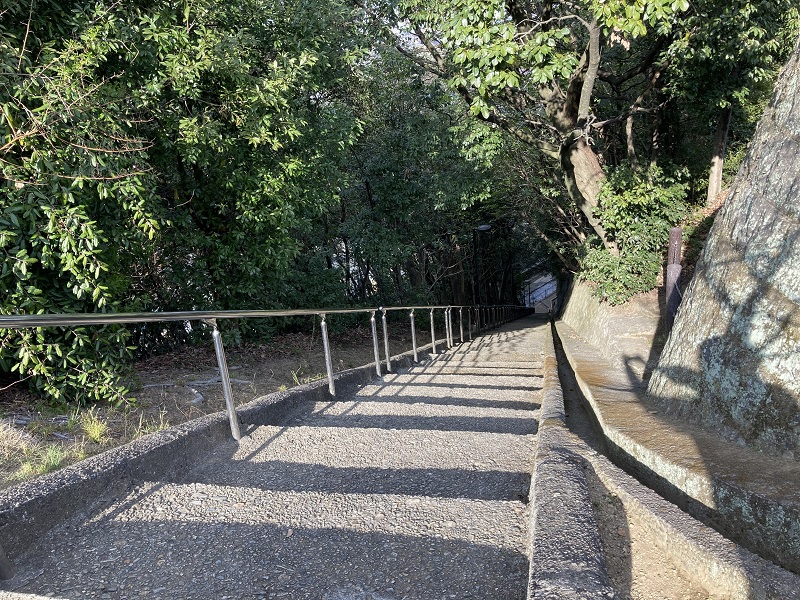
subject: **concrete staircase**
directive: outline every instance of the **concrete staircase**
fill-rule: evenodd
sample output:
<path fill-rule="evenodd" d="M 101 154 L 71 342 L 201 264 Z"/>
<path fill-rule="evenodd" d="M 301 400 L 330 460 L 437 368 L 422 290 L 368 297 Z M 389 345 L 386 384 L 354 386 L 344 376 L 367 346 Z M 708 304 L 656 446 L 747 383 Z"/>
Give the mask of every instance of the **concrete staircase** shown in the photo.
<path fill-rule="evenodd" d="M 44 533 L 13 559 L 18 576 L 3 583 L 6 597 L 109 598 L 278 598 L 307 599 L 471 598 L 522 599 L 527 595 L 530 466 L 535 452 L 543 338 L 549 335 L 549 325 L 534 319 L 511 324 L 414 367 L 364 385 L 353 394 L 337 399 L 294 399 L 279 420 L 265 417 L 276 403 L 242 409 L 245 439 L 211 444 L 141 477 L 123 476 L 109 479 L 107 486 L 73 502 L 78 508 Z"/>

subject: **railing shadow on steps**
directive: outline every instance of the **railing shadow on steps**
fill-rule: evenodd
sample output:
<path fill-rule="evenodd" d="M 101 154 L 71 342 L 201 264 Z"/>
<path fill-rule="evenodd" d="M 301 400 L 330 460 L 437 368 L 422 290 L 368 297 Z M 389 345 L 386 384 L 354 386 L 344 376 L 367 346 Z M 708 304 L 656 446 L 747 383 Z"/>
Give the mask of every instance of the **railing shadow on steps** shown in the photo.
<path fill-rule="evenodd" d="M 335 314 L 366 314 L 370 316 L 375 371 L 379 377 L 383 375 L 379 347 L 376 314 L 380 312 L 386 372 L 392 371 L 387 322 L 387 313 L 395 311 L 408 311 L 413 349 L 413 362 L 418 362 L 415 319 L 415 311 L 427 311 L 429 315 L 432 353 L 436 355 L 436 322 L 437 310 L 444 321 L 444 337 L 439 339 L 448 348 L 455 347 L 454 312 L 457 308 L 458 332 L 461 343 L 465 341 L 465 334 L 471 342 L 474 335 L 532 313 L 529 308 L 515 305 L 465 306 L 426 305 L 344 309 L 250 310 L 220 311 L 192 311 L 137 313 L 90 313 L 23 315 L 0 315 L 0 329 L 15 330 L 38 328 L 118 324 L 137 324 L 159 322 L 198 321 L 210 326 L 221 380 L 232 437 L 238 441 L 241 437 L 238 417 L 236 412 L 222 338 L 216 321 L 225 319 L 315 316 L 320 318 L 321 335 L 325 357 L 329 394 L 335 398 L 336 393 L 326 317 Z M 14 569 L 0 543 L 0 581 L 14 578 Z"/>

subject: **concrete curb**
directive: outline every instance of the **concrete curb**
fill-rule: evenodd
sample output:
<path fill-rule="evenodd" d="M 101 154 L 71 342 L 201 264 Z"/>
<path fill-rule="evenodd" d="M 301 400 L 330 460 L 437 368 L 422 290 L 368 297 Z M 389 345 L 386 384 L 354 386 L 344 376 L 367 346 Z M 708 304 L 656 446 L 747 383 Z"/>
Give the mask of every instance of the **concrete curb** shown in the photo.
<path fill-rule="evenodd" d="M 7 556 L 12 562 L 46 532 L 78 511 L 89 508 L 98 500 L 112 498 L 126 489 L 131 481 L 160 479 L 189 470 L 203 453 L 222 445 L 237 443 L 231 439 L 227 413 L 218 412 L 151 434 L 120 447 L 112 449 L 31 481 L 21 483 L 0 492 L 0 539 Z M 237 408 L 244 436 L 253 425 L 278 423 L 315 402 L 336 400 L 328 393 L 327 380 L 323 379 L 256 399 Z M 377 379 L 374 363 L 335 374 L 337 395 L 343 395 Z M 391 357 L 395 372 L 413 365 L 413 352 L 408 352 Z M 429 356 L 430 344 L 417 349 L 420 363 Z"/>
<path fill-rule="evenodd" d="M 528 591 L 528 599 L 577 599 L 614 598 L 615 594 L 608 577 L 598 529 L 593 513 L 584 470 L 587 466 L 585 459 L 576 451 L 575 444 L 566 428 L 564 404 L 552 338 L 547 335 L 544 350 L 544 377 L 537 446 L 532 475 L 530 493 L 532 516 L 530 531 L 530 567 Z"/>
<path fill-rule="evenodd" d="M 592 450 L 585 448 L 583 453 L 607 488 L 620 498 L 628 515 L 638 521 L 648 533 L 650 539 L 691 579 L 702 585 L 715 596 L 742 599 L 800 599 L 800 577 L 749 551 L 693 518 Z M 657 439 L 658 423 L 653 424 L 649 447 L 645 447 L 630 435 L 630 429 L 654 417 L 636 401 L 635 393 L 630 386 L 612 386 L 600 372 L 600 358 L 585 367 L 571 328 L 559 322 L 556 326 L 566 355 L 585 398 L 594 412 L 614 458 L 631 467 L 634 474 L 660 492 L 665 478 L 701 498 L 703 493 L 710 493 L 718 483 L 705 471 L 687 459 L 688 466 L 672 463 L 658 451 L 665 443 Z M 615 406 L 602 396 L 622 393 L 631 395 L 627 401 L 618 398 Z M 780 536 L 766 537 L 764 542 L 779 546 Z M 659 478 L 651 482 L 652 470 L 660 470 Z M 636 463 L 645 460 L 647 469 Z"/>

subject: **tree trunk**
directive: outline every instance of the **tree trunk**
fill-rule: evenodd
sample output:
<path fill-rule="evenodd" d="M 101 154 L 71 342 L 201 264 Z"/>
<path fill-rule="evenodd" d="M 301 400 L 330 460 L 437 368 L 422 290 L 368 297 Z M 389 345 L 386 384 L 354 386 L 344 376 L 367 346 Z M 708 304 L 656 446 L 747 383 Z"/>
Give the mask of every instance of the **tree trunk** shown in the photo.
<path fill-rule="evenodd" d="M 449 253 L 448 270 L 452 294 L 452 302 L 456 305 L 463 305 L 467 304 L 464 276 L 463 265 L 464 258 L 461 246 L 456 243 L 451 253 Z"/>
<path fill-rule="evenodd" d="M 598 207 L 600 188 L 604 173 L 597 156 L 583 136 L 575 138 L 574 134 L 566 140 L 561 149 L 561 163 L 565 176 L 566 187 L 570 196 L 584 215 L 592 228 L 602 241 L 607 250 L 614 255 L 618 255 L 617 245 L 613 240 L 609 240 L 608 235 L 596 215 L 594 210 Z"/>
<path fill-rule="evenodd" d="M 726 149 L 728 133 L 732 111 L 730 105 L 722 110 L 719 116 L 717 128 L 715 136 L 709 176 L 709 182 L 707 196 L 707 205 L 709 206 L 713 204 L 721 190 L 724 161 L 724 157 Z"/>

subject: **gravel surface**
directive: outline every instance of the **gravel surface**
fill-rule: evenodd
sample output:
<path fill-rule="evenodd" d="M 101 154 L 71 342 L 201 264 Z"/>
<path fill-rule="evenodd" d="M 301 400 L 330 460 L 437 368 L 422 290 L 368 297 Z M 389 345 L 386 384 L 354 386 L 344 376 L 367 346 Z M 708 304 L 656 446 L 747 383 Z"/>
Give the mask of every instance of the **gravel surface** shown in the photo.
<path fill-rule="evenodd" d="M 535 444 L 541 382 L 541 343 L 550 326 L 534 319 L 517 322 L 439 356 L 426 365 L 388 376 L 346 399 L 312 405 L 282 425 L 259 427 L 239 443 L 224 443 L 211 454 L 200 456 L 194 469 L 170 480 L 128 482 L 87 506 L 87 510 L 50 532 L 17 562 L 18 577 L 2 585 L 4 590 L 62 598 L 289 598 L 322 600 L 425 598 L 524 599 L 529 569 L 526 544 L 529 510 L 526 503 Z"/>

